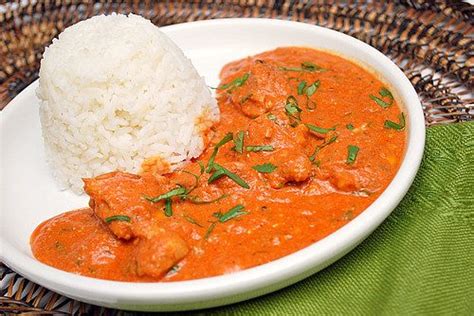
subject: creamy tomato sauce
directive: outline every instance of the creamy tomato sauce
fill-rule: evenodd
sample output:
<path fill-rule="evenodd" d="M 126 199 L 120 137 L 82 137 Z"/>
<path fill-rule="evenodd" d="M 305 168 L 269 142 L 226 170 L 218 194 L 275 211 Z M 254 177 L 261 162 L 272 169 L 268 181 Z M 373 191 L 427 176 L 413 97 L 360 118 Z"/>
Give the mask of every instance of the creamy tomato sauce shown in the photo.
<path fill-rule="evenodd" d="M 307 48 L 289 47 L 278 49 L 230 63 L 221 72 L 222 83 L 217 89 L 221 120 L 208 136 L 210 144 L 202 155 L 183 169 L 163 176 L 150 173 L 135 175 L 116 172 L 85 180 L 85 191 L 90 197 L 90 208 L 63 213 L 39 225 L 31 237 L 32 251 L 38 260 L 63 270 L 98 278 L 127 281 L 173 281 L 201 278 L 238 271 L 268 262 L 292 253 L 327 236 L 361 213 L 382 193 L 397 172 L 404 153 L 406 140 L 404 116 L 389 89 L 375 75 L 350 61 L 332 54 Z"/>

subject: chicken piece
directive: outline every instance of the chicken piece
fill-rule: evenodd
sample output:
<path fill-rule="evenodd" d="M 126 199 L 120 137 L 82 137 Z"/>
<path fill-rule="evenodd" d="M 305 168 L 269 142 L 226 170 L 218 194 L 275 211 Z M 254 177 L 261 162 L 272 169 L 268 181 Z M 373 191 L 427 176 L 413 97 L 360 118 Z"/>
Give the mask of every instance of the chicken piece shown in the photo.
<path fill-rule="evenodd" d="M 306 127 L 302 124 L 301 124 L 294 128 L 292 127 L 279 125 L 280 121 L 276 123 L 263 116 L 251 121 L 247 127 L 248 133 L 247 137 L 245 139 L 245 145 L 263 145 L 261 144 L 273 145 L 275 148 L 294 147 L 298 149 L 304 149 L 311 145 L 311 139 L 313 138 Z"/>
<path fill-rule="evenodd" d="M 90 197 L 90 206 L 94 211 L 96 215 L 106 223 L 115 236 L 122 239 L 128 240 L 137 236 L 137 228 L 145 221 L 149 220 L 152 212 L 156 212 L 156 208 L 148 201 L 144 197 L 148 196 L 153 197 L 169 190 L 172 186 L 167 178 L 148 175 L 141 176 L 120 172 L 113 172 L 93 178 L 84 179 L 84 190 Z M 123 216 L 120 218 L 129 220 L 114 220 L 113 216 Z"/>
<path fill-rule="evenodd" d="M 189 249 L 186 243 L 178 234 L 164 229 L 152 224 L 153 228 L 147 227 L 143 235 L 139 240 L 136 246 L 134 254 L 134 258 L 136 265 L 136 271 L 138 276 L 144 276 L 144 275 L 156 278 L 162 277 L 167 272 L 175 265 L 186 256 L 189 251 Z"/>
<path fill-rule="evenodd" d="M 284 106 L 287 95 L 286 91 L 287 83 L 276 67 L 259 60 L 257 60 L 252 65 L 248 71 L 249 76 L 245 83 L 241 86 L 237 88 L 229 90 L 231 100 L 247 117 L 255 118 L 269 111 L 279 105 Z M 240 74 L 244 76 L 245 72 Z"/>
<path fill-rule="evenodd" d="M 280 188 L 285 184 L 289 182 L 302 182 L 307 180 L 311 176 L 312 165 L 308 158 L 302 151 L 297 148 L 285 148 L 276 152 L 271 156 L 270 160 L 277 168 L 274 172 L 267 174 L 267 178 L 270 184 L 273 188 Z"/>
<path fill-rule="evenodd" d="M 329 175 L 329 182 L 338 190 L 348 192 L 352 192 L 356 191 L 360 189 L 360 185 L 357 177 L 352 173 L 348 171 L 344 170 L 344 168 L 331 168 Z"/>
<path fill-rule="evenodd" d="M 136 267 L 137 275 L 141 276 L 160 277 L 179 261 L 186 256 L 189 250 L 185 241 L 175 233 L 160 227 L 156 219 L 156 207 L 143 197 L 153 197 L 170 190 L 173 186 L 167 178 L 154 176 L 147 174 L 141 176 L 120 172 L 114 172 L 90 179 L 84 179 L 86 193 L 91 197 L 90 204 L 94 211 L 95 215 L 106 223 L 113 234 L 120 239 L 129 240 L 133 239 L 136 248 L 131 259 Z M 120 216 L 130 220 L 109 220 L 114 216 Z"/>

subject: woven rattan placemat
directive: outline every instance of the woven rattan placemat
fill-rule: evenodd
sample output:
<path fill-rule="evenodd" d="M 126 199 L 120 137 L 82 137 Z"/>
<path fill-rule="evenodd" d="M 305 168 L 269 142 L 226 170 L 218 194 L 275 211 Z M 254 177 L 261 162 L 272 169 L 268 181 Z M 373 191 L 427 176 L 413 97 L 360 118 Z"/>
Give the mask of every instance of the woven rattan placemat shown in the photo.
<path fill-rule="evenodd" d="M 415 87 L 422 102 L 427 125 L 452 123 L 474 119 L 473 79 L 474 63 L 473 47 L 474 43 L 474 6 L 462 1 L 418 0 L 405 0 L 387 2 L 373 1 L 243 0 L 159 1 L 101 1 L 97 3 L 77 0 L 18 1 L 0 4 L 0 109 L 4 108 L 12 98 L 37 78 L 40 60 L 45 46 L 66 27 L 94 15 L 115 12 L 140 14 L 159 26 L 205 19 L 246 17 L 286 19 L 323 26 L 343 32 L 359 39 L 379 49 L 400 66 Z M 25 279 L 3 265 L 0 265 L 0 312 L 74 313 L 115 314 L 114 311 L 77 302 L 45 289 Z"/>

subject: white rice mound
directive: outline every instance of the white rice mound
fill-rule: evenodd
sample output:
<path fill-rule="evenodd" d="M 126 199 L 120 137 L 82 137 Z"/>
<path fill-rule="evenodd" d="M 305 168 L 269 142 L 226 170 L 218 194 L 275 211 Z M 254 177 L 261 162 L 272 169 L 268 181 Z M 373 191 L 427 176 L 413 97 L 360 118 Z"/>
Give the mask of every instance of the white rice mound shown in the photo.
<path fill-rule="evenodd" d="M 83 192 L 81 179 L 116 170 L 138 173 L 144 160 L 151 157 L 159 157 L 170 164 L 172 170 L 184 162 L 201 154 L 204 149 L 204 135 L 211 124 L 219 119 L 219 109 L 206 84 L 180 49 L 151 22 L 137 15 L 114 15 L 97 16 L 73 25 L 62 32 L 45 51 L 41 62 L 39 86 L 37 93 L 40 100 L 40 117 L 47 158 L 55 177 L 63 189 L 70 188 L 77 193 Z"/>

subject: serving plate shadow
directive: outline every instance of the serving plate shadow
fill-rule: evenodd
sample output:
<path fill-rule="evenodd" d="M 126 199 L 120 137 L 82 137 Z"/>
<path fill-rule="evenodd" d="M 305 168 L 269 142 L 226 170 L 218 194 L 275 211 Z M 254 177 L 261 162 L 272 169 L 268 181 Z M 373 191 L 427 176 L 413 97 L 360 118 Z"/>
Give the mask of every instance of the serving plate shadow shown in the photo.
<path fill-rule="evenodd" d="M 378 199 L 359 216 L 326 238 L 290 255 L 263 265 L 231 274 L 204 279 L 166 283 L 141 283 L 109 281 L 90 278 L 61 271 L 38 262 L 32 255 L 29 244 L 29 237 L 36 226 L 43 221 L 64 211 L 87 205 L 87 197 L 58 190 L 46 166 L 38 112 L 39 103 L 35 96 L 36 82 L 29 86 L 12 101 L 1 114 L 1 124 L 0 128 L 2 140 L 1 163 L 2 178 L 1 189 L 1 245 L 0 260 L 25 277 L 45 287 L 72 298 L 93 304 L 130 310 L 159 311 L 189 310 L 229 304 L 265 294 L 292 284 L 309 276 L 329 265 L 350 251 L 369 235 L 391 212 L 405 195 L 415 176 L 422 158 L 425 138 L 425 130 L 423 113 L 415 90 L 399 68 L 380 52 L 364 43 L 341 33 L 321 27 L 296 22 L 262 19 L 226 19 L 195 22 L 161 28 L 186 53 L 209 86 L 217 86 L 219 69 L 227 62 L 282 46 L 306 46 L 332 51 L 377 71 L 392 90 L 407 115 L 408 142 L 401 166 L 394 179 Z"/>

